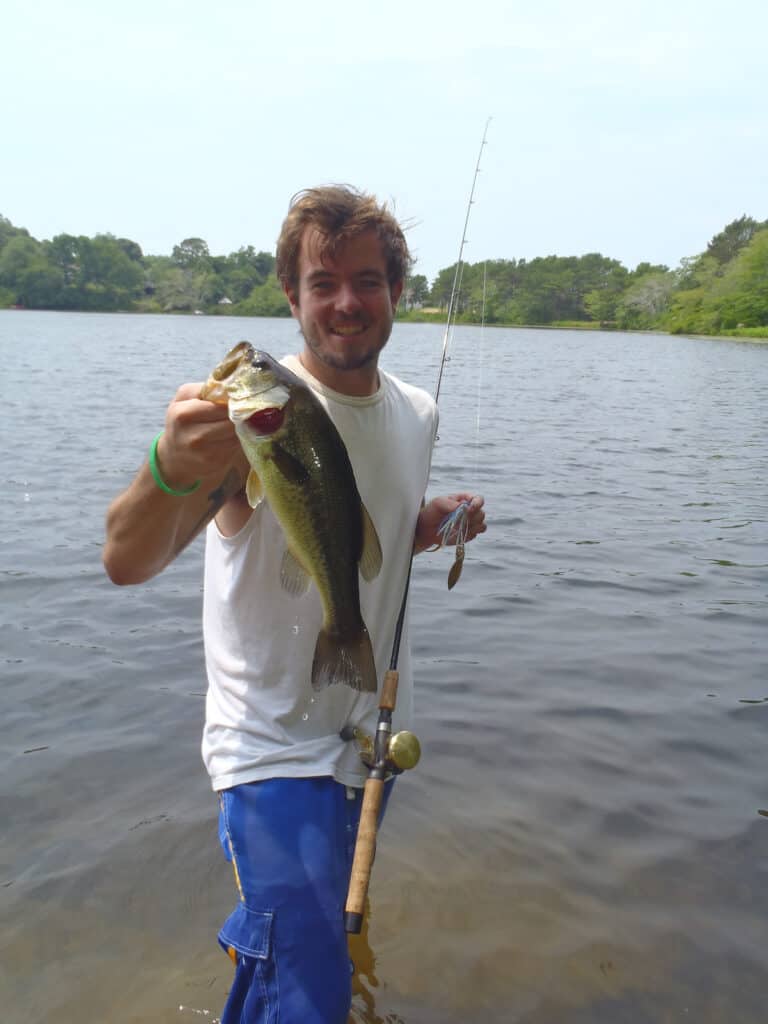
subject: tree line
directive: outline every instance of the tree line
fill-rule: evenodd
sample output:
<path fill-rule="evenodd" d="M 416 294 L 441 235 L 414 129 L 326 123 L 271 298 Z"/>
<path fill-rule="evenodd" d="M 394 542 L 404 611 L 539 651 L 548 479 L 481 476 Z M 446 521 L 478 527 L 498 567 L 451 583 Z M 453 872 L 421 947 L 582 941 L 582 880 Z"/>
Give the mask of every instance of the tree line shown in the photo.
<path fill-rule="evenodd" d="M 459 322 L 542 325 L 593 325 L 631 330 L 661 330 L 676 333 L 716 334 L 732 331 L 768 335 L 768 221 L 759 222 L 745 215 L 733 221 L 712 238 L 703 253 L 683 260 L 677 269 L 645 262 L 630 271 L 618 261 L 595 253 L 577 257 L 545 256 L 529 260 L 491 260 L 462 266 L 457 306 Z M 414 277 L 406 303 L 433 305 L 442 316 L 448 308 L 456 274 L 456 264 L 440 271 L 430 289 L 425 278 Z"/>
<path fill-rule="evenodd" d="M 36 240 L 25 229 L 14 227 L 8 219 L 0 216 L 0 307 L 16 306 L 33 309 L 95 311 L 184 312 L 237 312 L 243 315 L 288 315 L 288 305 L 274 276 L 275 258 L 268 252 L 258 252 L 250 245 L 226 256 L 212 256 L 204 239 L 187 238 L 174 247 L 170 256 L 144 255 L 140 246 L 132 240 L 102 233 L 91 238 L 63 233 L 45 242 Z"/>
<path fill-rule="evenodd" d="M 462 265 L 456 307 L 458 321 L 504 324 L 605 326 L 625 329 L 717 334 L 731 332 L 768 334 L 768 224 L 743 215 L 714 236 L 703 253 L 682 260 L 678 269 L 643 262 L 630 271 L 620 261 L 598 254 L 484 261 Z M 174 247 L 170 256 L 144 255 L 137 242 L 105 233 L 89 237 L 64 234 L 40 242 L 0 215 L 0 307 L 94 311 L 195 312 L 263 316 L 289 316 L 289 307 L 275 276 L 275 256 L 247 245 L 226 256 L 213 256 L 203 238 L 187 238 Z M 454 286 L 456 266 L 442 268 L 431 284 L 424 275 L 412 274 L 406 283 L 400 314 L 405 319 L 444 319 Z"/>

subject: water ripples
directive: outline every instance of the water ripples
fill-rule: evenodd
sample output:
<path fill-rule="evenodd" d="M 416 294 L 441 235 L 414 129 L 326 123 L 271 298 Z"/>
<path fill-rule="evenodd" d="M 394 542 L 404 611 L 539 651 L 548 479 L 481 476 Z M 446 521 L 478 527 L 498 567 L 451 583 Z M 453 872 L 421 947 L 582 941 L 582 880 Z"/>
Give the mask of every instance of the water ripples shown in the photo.
<path fill-rule="evenodd" d="M 476 490 L 486 496 L 490 531 L 468 548 L 461 582 L 448 593 L 449 552 L 418 557 L 410 596 L 419 726 L 424 755 L 417 770 L 399 780 L 377 856 L 368 952 L 380 982 L 355 997 L 358 1024 L 456 1024 L 470 1020 L 524 1024 L 642 1024 L 670 1020 L 763 1024 L 762 934 L 767 911 L 765 728 L 768 711 L 767 415 L 768 349 L 660 336 L 459 329 L 441 393 L 441 426 L 429 491 Z M 230 976 L 213 939 L 233 897 L 230 875 L 215 846 L 215 806 L 198 755 L 204 687 L 200 636 L 201 550 L 195 545 L 159 579 L 138 588 L 115 589 L 102 577 L 100 547 L 106 504 L 136 471 L 177 382 L 201 378 L 236 337 L 248 337 L 277 356 L 297 347 L 291 322 L 0 313 L 0 340 L 9 395 L 0 436 L 4 493 L 0 547 L 3 790 L 0 885 L 9 909 L 0 959 L 14 965 L 8 1005 L 43 1019 L 89 1019 L 179 1021 L 179 1005 L 221 1007 Z M 385 367 L 433 390 L 440 348 L 439 328 L 402 326 L 385 351 Z M 54 367 L 68 401 L 53 403 L 44 417 L 28 416 L 45 367 Z M 120 405 L 93 381 L 121 379 Z M 94 971 L 93 933 L 105 937 Z M 84 995 L 83 972 L 95 980 Z"/>

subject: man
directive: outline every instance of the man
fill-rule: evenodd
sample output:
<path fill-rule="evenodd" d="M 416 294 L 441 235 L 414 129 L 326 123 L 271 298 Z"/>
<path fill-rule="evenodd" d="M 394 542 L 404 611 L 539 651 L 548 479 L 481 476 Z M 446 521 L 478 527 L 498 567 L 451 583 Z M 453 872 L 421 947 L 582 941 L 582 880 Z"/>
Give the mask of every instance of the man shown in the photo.
<path fill-rule="evenodd" d="M 323 615 L 316 590 L 298 598 L 281 591 L 278 572 L 286 541 L 267 503 L 251 508 L 241 487 L 235 487 L 207 529 L 203 620 L 208 682 L 203 757 L 220 801 L 220 838 L 234 873 L 240 901 L 218 936 L 236 964 L 236 974 L 221 1024 L 265 1024 L 279 1019 L 287 1024 L 345 1024 L 351 996 L 343 912 L 365 776 L 355 745 L 339 737 L 345 725 L 375 730 L 378 697 L 338 684 L 316 693 L 309 684 L 314 645 Z M 345 187 L 323 187 L 299 193 L 290 207 L 277 246 L 277 272 L 303 337 L 303 351 L 282 361 L 314 389 L 345 441 L 361 497 L 377 529 L 383 556 L 382 572 L 371 583 L 361 582 L 361 612 L 371 635 L 379 681 L 386 670 L 411 555 L 437 543 L 439 523 L 464 500 L 470 500 L 468 540 L 485 530 L 482 498 L 461 493 L 424 502 L 438 413 L 431 396 L 377 369 L 379 354 L 387 342 L 410 259 L 403 233 L 393 216 L 372 197 Z M 166 412 L 165 429 L 135 480 L 109 507 L 103 562 L 115 583 L 140 583 L 165 568 L 205 517 L 209 496 L 226 476 L 242 483 L 248 468 L 224 407 L 199 399 L 201 383 L 182 385 Z M 406 623 L 401 648 L 395 729 L 409 727 L 412 710 L 412 683 Z"/>

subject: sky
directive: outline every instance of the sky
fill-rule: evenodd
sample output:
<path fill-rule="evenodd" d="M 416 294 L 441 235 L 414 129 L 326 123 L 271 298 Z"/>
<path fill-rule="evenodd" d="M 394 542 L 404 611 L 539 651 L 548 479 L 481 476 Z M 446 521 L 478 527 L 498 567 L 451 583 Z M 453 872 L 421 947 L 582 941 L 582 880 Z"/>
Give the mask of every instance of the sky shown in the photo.
<path fill-rule="evenodd" d="M 0 26 L 0 213 L 41 240 L 64 232 L 80 235 L 110 233 L 137 241 L 146 254 L 167 254 L 185 237 L 202 237 L 216 256 L 249 245 L 272 252 L 291 196 L 303 188 L 329 182 L 349 182 L 387 201 L 406 228 L 417 271 L 430 279 L 457 259 L 484 126 L 491 117 L 466 237 L 465 262 L 599 252 L 632 268 L 645 261 L 673 266 L 705 249 L 712 236 L 741 214 L 768 220 L 768 3 L 764 0 L 476 0 L 390 0 L 385 4 L 259 0 L 133 0 L 129 3 L 81 0 L 5 0 Z"/>

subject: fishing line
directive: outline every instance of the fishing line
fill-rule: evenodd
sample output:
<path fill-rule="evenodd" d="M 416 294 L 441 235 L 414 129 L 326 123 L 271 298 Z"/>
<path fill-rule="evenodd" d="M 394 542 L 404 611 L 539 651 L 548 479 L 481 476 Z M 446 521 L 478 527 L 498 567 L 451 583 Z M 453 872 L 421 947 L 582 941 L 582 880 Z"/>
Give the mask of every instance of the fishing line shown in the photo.
<path fill-rule="evenodd" d="M 481 405 L 484 387 L 483 371 L 485 360 L 486 318 L 487 280 L 487 260 L 483 266 L 483 280 L 482 307 L 479 350 L 479 358 L 477 362 L 477 384 L 475 413 L 474 452 L 472 475 L 472 483 L 479 484 L 479 459 L 481 416 Z"/>
<path fill-rule="evenodd" d="M 467 242 L 467 231 L 484 149 L 487 144 L 487 135 L 492 116 L 486 120 L 474 171 L 464 221 L 460 246 L 449 303 L 445 330 L 443 339 L 442 352 L 434 398 L 436 404 L 438 403 L 442 379 L 455 324 L 464 268 L 463 255 L 464 247 Z M 412 554 L 405 585 L 402 602 L 396 627 L 390 664 L 390 670 L 396 670 L 398 662 L 400 643 L 409 589 L 413 558 Z M 475 439 L 475 460 L 474 475 L 477 476 L 477 450 L 479 443 L 480 405 L 480 392 L 482 376 L 482 351 L 481 354 L 477 401 Z M 485 276 L 484 276 L 482 322 L 484 328 L 485 316 Z"/>

